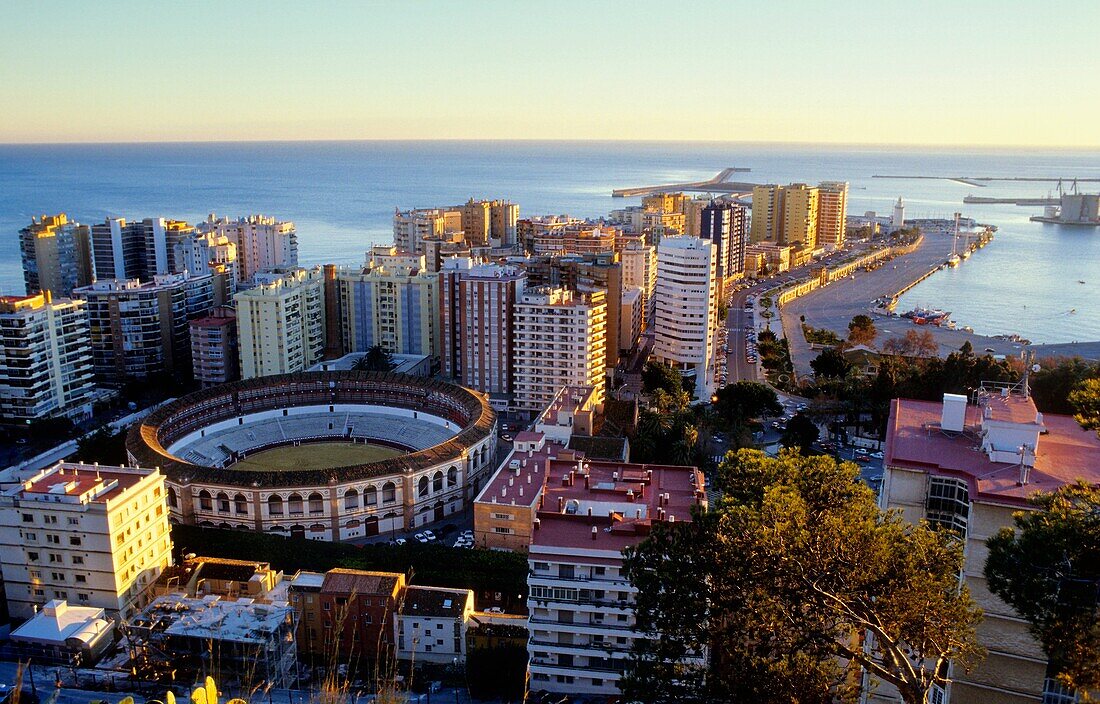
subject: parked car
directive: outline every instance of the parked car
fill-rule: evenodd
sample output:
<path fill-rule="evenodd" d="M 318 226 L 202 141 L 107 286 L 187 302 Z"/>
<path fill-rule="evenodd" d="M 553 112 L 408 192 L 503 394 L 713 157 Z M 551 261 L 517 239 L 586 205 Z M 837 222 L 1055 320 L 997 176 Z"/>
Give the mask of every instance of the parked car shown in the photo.
<path fill-rule="evenodd" d="M 430 541 L 424 533 L 417 533 L 413 536 L 415 540 L 421 543 L 427 543 Z"/>

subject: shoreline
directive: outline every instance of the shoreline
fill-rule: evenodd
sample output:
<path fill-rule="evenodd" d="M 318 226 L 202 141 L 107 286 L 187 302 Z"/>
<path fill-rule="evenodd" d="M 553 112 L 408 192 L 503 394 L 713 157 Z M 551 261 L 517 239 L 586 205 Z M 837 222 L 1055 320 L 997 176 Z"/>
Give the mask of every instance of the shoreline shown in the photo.
<path fill-rule="evenodd" d="M 801 333 L 801 316 L 805 316 L 806 325 L 831 330 L 842 337 L 847 336 L 847 323 L 857 314 L 873 314 L 879 331 L 873 346 L 878 347 L 888 338 L 903 336 L 907 330 L 918 328 L 931 333 L 939 346 L 940 357 L 956 351 L 966 342 L 970 342 L 976 354 L 1019 356 L 1026 348 L 1034 352 L 1037 358 L 1063 356 L 1079 356 L 1088 360 L 1100 360 L 1100 341 L 1087 341 L 1025 345 L 1019 342 L 966 331 L 928 325 L 918 326 L 896 314 L 885 315 L 880 307 L 876 308 L 875 301 L 891 299 L 891 292 L 897 298 L 941 269 L 951 252 L 951 237 L 934 234 L 925 234 L 919 247 L 913 252 L 900 255 L 877 269 L 818 288 L 788 302 L 779 309 L 780 321 L 789 341 L 792 362 L 798 375 L 812 375 L 811 362 L 820 350 L 812 350 Z"/>

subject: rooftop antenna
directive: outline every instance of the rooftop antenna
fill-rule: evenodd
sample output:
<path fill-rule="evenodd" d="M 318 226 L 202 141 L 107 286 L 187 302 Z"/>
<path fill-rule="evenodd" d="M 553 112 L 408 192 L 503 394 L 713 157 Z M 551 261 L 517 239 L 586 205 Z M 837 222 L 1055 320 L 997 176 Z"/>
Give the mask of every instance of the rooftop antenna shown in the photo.
<path fill-rule="evenodd" d="M 1034 362 L 1034 352 L 1028 348 L 1024 353 L 1024 360 L 1025 364 L 1021 383 L 1022 391 L 1024 398 L 1029 398 L 1030 394 L 1029 379 L 1030 373 L 1040 371 L 1040 365 Z"/>

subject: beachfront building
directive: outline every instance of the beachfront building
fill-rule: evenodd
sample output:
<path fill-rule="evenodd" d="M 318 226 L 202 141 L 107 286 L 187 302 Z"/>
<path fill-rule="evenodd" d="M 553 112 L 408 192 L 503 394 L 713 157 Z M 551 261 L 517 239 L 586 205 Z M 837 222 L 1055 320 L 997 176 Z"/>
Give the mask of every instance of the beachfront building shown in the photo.
<path fill-rule="evenodd" d="M 821 187 L 812 187 L 799 182 L 785 186 L 772 184 L 753 187 L 751 239 L 752 243 L 765 242 L 781 245 L 791 245 L 808 252 L 818 248 L 818 229 Z M 830 210 L 827 225 L 834 226 L 835 211 L 841 207 L 841 197 L 837 194 L 838 186 L 834 181 L 827 187 L 831 191 Z M 843 207 L 846 214 L 846 188 L 843 195 Z M 829 236 L 835 238 L 837 233 L 834 229 Z M 842 216 L 838 222 L 845 222 Z"/>
<path fill-rule="evenodd" d="M 194 379 L 204 387 L 235 381 L 239 376 L 236 312 L 230 307 L 225 306 L 212 309 L 208 315 L 189 321 L 189 327 Z"/>
<path fill-rule="evenodd" d="M 74 297 L 86 301 L 96 378 L 107 383 L 118 384 L 128 379 L 149 377 L 164 373 L 190 375 L 192 368 L 188 321 L 207 315 L 214 306 L 214 283 L 212 275 L 194 276 L 184 273 L 157 275 L 145 283 L 138 279 L 118 280 L 108 279 L 74 290 Z"/>
<path fill-rule="evenodd" d="M 250 282 L 257 273 L 277 269 L 291 269 L 298 266 L 298 244 L 294 222 L 282 221 L 270 216 L 253 215 L 232 220 L 226 217 L 218 218 L 211 214 L 206 220 L 198 225 L 198 232 L 225 238 L 234 245 L 237 264 L 235 272 L 238 283 Z"/>
<path fill-rule="evenodd" d="M 322 360 L 326 344 L 325 287 L 324 274 L 321 266 L 310 269 L 298 268 L 261 273 L 254 276 L 257 286 L 238 293 L 234 298 L 237 310 L 237 331 L 241 378 L 245 379 L 304 370 Z"/>
<path fill-rule="evenodd" d="M 186 222 L 159 218 L 146 218 L 140 221 L 128 221 L 123 218 L 109 217 L 102 223 L 91 225 L 91 238 L 95 275 L 98 280 L 124 280 L 135 279 L 148 282 L 156 276 L 182 272 L 174 267 L 174 251 L 177 244 L 193 235 L 195 229 Z"/>
<path fill-rule="evenodd" d="M 146 605 L 159 575 L 172 561 L 163 475 L 156 469 L 123 468 L 62 462 L 38 472 L 0 496 L 0 562 L 9 612 L 13 618 L 27 619 L 50 600 L 66 600 L 78 606 L 102 608 L 110 615 L 128 618 Z"/>
<path fill-rule="evenodd" d="M 349 352 L 364 352 L 377 345 L 392 354 L 425 355 L 436 361 L 440 357 L 439 314 L 439 275 L 426 270 L 425 256 L 401 252 L 395 246 L 377 246 L 372 249 L 370 259 L 365 267 L 357 270 L 342 270 L 336 274 L 343 344 Z"/>
<path fill-rule="evenodd" d="M 494 264 L 475 264 L 471 258 L 454 258 L 446 261 L 440 275 L 440 340 L 442 373 L 447 378 L 491 396 L 497 408 L 506 408 L 511 398 L 514 366 L 514 326 L 515 307 L 525 288 L 527 280 L 526 273 L 517 267 Z"/>
<path fill-rule="evenodd" d="M 193 232 L 177 240 L 173 248 L 172 271 L 177 272 L 187 271 L 196 276 L 225 274 L 227 281 L 227 294 L 230 298 L 236 292 L 239 279 L 237 268 L 237 246 L 224 234 Z"/>
<path fill-rule="evenodd" d="M 65 213 L 33 219 L 30 225 L 21 229 L 19 233 L 19 241 L 26 293 L 31 295 L 49 290 L 56 298 L 69 297 L 74 288 L 87 285 L 94 281 L 90 227 L 68 220 Z"/>
<path fill-rule="evenodd" d="M 944 394 L 943 403 L 902 399 L 892 401 L 888 426 L 880 504 L 885 509 L 897 510 L 913 524 L 923 520 L 953 531 L 965 540 L 965 561 L 961 577 L 985 615 L 977 630 L 979 640 L 988 650 L 987 657 L 968 671 L 953 664 L 948 671 L 949 685 L 935 690 L 929 700 L 945 704 L 1051 702 L 1074 702 L 1074 695 L 1061 689 L 1039 643 L 1030 635 L 1027 623 L 989 590 L 984 574 L 988 539 L 1003 528 L 1012 526 L 1014 512 L 1033 509 L 1026 499 L 1038 491 L 1050 492 L 1079 479 L 1094 485 L 1100 483 L 1100 443 L 1095 432 L 1084 430 L 1069 416 L 1039 413 L 1027 392 L 1026 382 L 1013 388 L 1005 384 L 983 385 L 972 402 L 964 395 Z M 899 701 L 893 689 L 884 683 L 867 697 L 870 702 Z"/>
<path fill-rule="evenodd" d="M 420 254 L 424 252 L 423 241 L 429 239 L 438 239 L 449 233 L 462 233 L 462 213 L 458 210 L 439 208 L 424 208 L 405 211 L 396 209 L 393 218 L 393 243 L 398 250 Z"/>
<path fill-rule="evenodd" d="M 466 663 L 466 634 L 474 608 L 473 592 L 468 589 L 410 585 L 404 589 L 399 606 L 393 618 L 393 629 L 397 659 L 414 662 L 426 662 L 451 665 Z"/>
<path fill-rule="evenodd" d="M 53 299 L 49 289 L 42 294 L 0 297 L 0 418 L 7 422 L 26 424 L 38 419 L 56 416 L 72 417 L 89 416 L 92 410 L 93 376 L 93 358 L 89 348 L 90 334 L 85 302 L 80 300 Z"/>
<path fill-rule="evenodd" d="M 719 292 L 716 273 L 716 247 L 711 240 L 681 236 L 663 238 L 658 248 L 658 263 L 655 319 L 652 329 L 654 336 L 653 357 L 660 362 L 673 366 L 694 383 L 695 397 L 708 400 L 715 389 L 715 356 Z"/>
<path fill-rule="evenodd" d="M 644 236 L 621 237 L 620 258 L 622 269 L 622 285 L 624 289 L 637 288 L 642 291 L 642 330 L 648 328 L 652 319 L 655 300 L 654 296 L 656 285 L 657 263 L 656 247 L 646 244 Z"/>
<path fill-rule="evenodd" d="M 514 408 L 533 417 L 543 410 L 564 386 L 596 386 L 602 401 L 606 362 L 606 338 L 609 333 L 607 318 L 607 295 L 602 289 L 584 294 L 561 288 L 538 287 L 525 290 L 515 306 L 514 332 Z"/>
<path fill-rule="evenodd" d="M 823 181 L 818 186 L 817 246 L 835 249 L 844 245 L 846 233 L 847 201 L 849 186 L 848 182 L 838 181 Z"/>

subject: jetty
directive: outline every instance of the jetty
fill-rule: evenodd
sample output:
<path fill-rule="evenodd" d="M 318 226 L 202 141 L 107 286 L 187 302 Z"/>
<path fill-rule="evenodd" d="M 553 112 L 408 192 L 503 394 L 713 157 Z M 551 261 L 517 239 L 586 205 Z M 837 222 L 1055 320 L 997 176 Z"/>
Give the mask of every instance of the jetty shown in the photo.
<path fill-rule="evenodd" d="M 963 202 L 966 204 L 1010 204 L 1022 206 L 1044 206 L 1059 205 L 1061 201 L 1057 198 L 1027 197 L 1019 198 L 1004 198 L 973 196 L 968 195 L 964 197 Z"/>
<path fill-rule="evenodd" d="M 612 196 L 617 198 L 643 196 L 665 193 L 684 192 L 702 192 L 732 194 L 746 194 L 751 193 L 754 186 L 759 184 L 729 181 L 730 177 L 735 173 L 750 172 L 751 168 L 739 167 L 732 167 L 724 169 L 711 179 L 702 181 L 616 189 L 612 191 Z"/>

